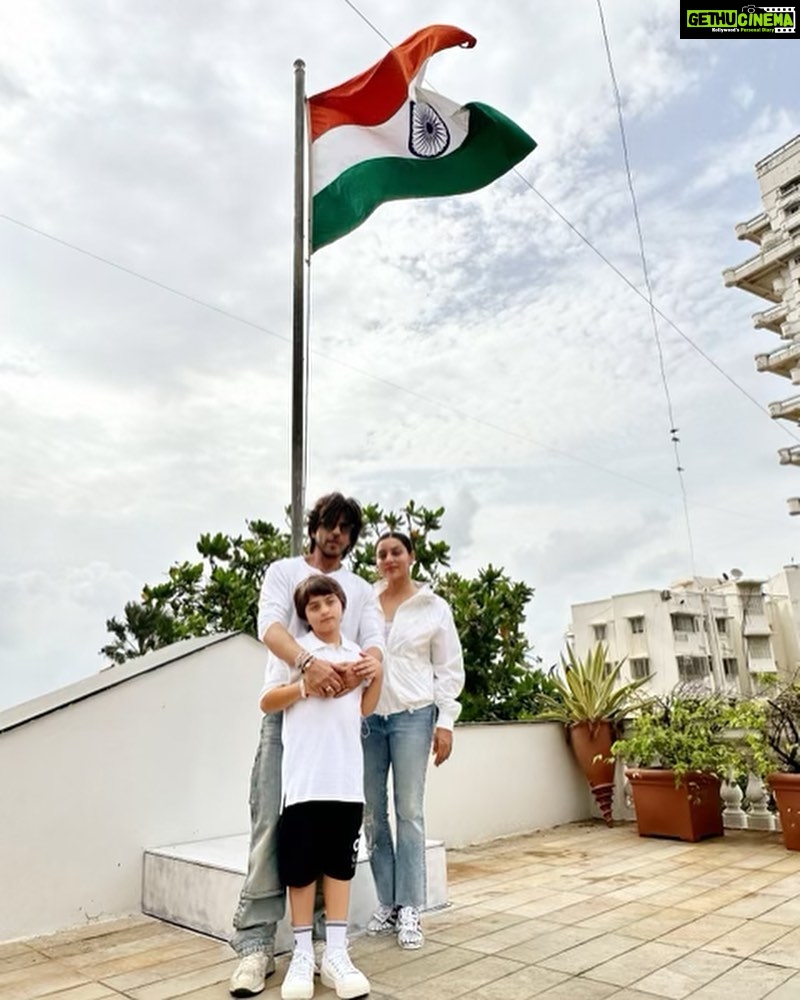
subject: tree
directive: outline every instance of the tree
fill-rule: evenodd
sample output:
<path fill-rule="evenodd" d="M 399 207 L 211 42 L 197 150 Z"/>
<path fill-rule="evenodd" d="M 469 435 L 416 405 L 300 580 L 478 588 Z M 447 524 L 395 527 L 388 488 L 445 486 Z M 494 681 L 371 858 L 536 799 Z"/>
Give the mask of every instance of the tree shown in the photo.
<path fill-rule="evenodd" d="M 526 584 L 510 580 L 501 569 L 488 566 L 471 579 L 449 570 L 450 545 L 431 536 L 440 531 L 444 508 L 430 509 L 410 501 L 398 511 L 386 511 L 377 505 L 364 506 L 364 527 L 358 544 L 349 557 L 352 570 L 368 580 L 375 580 L 375 545 L 385 529 L 401 530 L 412 538 L 416 553 L 412 576 L 429 584 L 450 603 L 464 650 L 466 676 L 461 721 L 495 720 L 532 717 L 539 710 L 538 696 L 552 684 L 537 666 L 523 628 L 526 607 L 535 592 Z M 247 535 L 202 534 L 196 546 L 201 561 L 174 563 L 163 582 L 144 586 L 140 601 L 126 603 L 121 619 L 114 617 L 105 622 L 112 639 L 100 653 L 118 663 L 185 638 L 241 630 L 255 636 L 259 587 L 268 564 L 289 554 L 289 533 L 261 520 L 247 521 Z"/>

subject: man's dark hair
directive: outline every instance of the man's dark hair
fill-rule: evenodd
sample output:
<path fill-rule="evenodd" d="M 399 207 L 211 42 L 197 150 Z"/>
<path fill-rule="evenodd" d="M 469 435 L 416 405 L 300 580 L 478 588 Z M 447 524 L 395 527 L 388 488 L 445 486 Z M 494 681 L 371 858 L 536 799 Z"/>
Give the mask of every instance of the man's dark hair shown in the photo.
<path fill-rule="evenodd" d="M 314 551 L 316 545 L 314 536 L 320 526 L 330 530 L 343 521 L 349 529 L 350 535 L 350 543 L 342 554 L 347 555 L 356 544 L 363 526 L 363 517 L 360 504 L 353 497 L 347 498 L 340 493 L 334 492 L 321 497 L 309 514 L 308 521 L 308 531 L 310 539 L 310 551 Z"/>
<path fill-rule="evenodd" d="M 306 611 L 307 606 L 312 598 L 333 594 L 338 598 L 344 611 L 346 607 L 347 601 L 344 591 L 340 584 L 333 578 L 324 574 L 314 573 L 303 580 L 297 587 L 294 593 L 294 599 L 295 607 L 298 617 L 307 624 Z"/>

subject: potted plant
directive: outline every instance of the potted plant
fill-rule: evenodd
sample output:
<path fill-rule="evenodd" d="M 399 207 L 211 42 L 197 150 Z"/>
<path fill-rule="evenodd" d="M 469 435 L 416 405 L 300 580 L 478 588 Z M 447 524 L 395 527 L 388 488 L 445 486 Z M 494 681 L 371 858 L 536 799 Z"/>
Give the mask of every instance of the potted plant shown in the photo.
<path fill-rule="evenodd" d="M 613 744 L 612 754 L 627 761 L 626 775 L 631 787 L 639 833 L 643 836 L 662 836 L 694 841 L 723 834 L 722 805 L 720 795 L 721 779 L 733 780 L 754 771 L 763 775 L 769 766 L 763 727 L 763 709 L 754 702 L 736 701 L 718 695 L 679 690 L 664 698 L 656 699 L 641 708 L 630 722 L 623 738 Z"/>
<path fill-rule="evenodd" d="M 800 850 L 800 686 L 795 684 L 780 691 L 766 701 L 766 738 L 778 769 L 768 774 L 766 779 L 775 798 L 780 816 L 784 842 L 788 850 Z"/>
<path fill-rule="evenodd" d="M 612 822 L 614 763 L 610 749 L 616 737 L 618 723 L 630 710 L 635 701 L 635 694 L 648 678 L 642 678 L 619 686 L 619 678 L 623 662 L 609 663 L 606 646 L 599 643 L 581 660 L 571 646 L 567 645 L 566 656 L 561 655 L 563 678 L 551 673 L 551 680 L 556 689 L 553 695 L 542 693 L 541 699 L 544 709 L 537 714 L 537 718 L 561 722 L 565 727 L 568 741 L 591 788 L 606 823 L 610 826 Z"/>

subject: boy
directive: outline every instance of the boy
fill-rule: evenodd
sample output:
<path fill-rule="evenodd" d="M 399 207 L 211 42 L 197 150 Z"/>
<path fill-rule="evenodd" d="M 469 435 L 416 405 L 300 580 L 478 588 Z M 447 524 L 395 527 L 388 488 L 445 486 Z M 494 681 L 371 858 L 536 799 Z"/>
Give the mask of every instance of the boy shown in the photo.
<path fill-rule="evenodd" d="M 282 784 L 284 800 L 278 835 L 278 855 L 281 880 L 288 888 L 295 941 L 294 953 L 281 989 L 282 1000 L 310 1000 L 314 992 L 314 965 L 312 926 L 316 880 L 322 875 L 326 915 L 326 944 L 320 971 L 323 984 L 334 988 L 340 1000 L 361 996 L 369 992 L 369 980 L 350 962 L 346 940 L 350 882 L 354 874 L 363 809 L 363 759 L 360 739 L 361 717 L 373 712 L 380 693 L 382 669 L 375 659 L 364 683 L 339 696 L 315 696 L 306 689 L 303 670 L 315 656 L 333 663 L 350 663 L 362 659 L 358 646 L 341 636 L 340 624 L 346 605 L 345 593 L 333 577 L 315 573 L 299 583 L 294 595 L 296 615 L 313 630 L 298 640 L 305 651 L 294 670 L 272 656 L 268 667 L 260 703 L 263 712 L 284 711 Z"/>

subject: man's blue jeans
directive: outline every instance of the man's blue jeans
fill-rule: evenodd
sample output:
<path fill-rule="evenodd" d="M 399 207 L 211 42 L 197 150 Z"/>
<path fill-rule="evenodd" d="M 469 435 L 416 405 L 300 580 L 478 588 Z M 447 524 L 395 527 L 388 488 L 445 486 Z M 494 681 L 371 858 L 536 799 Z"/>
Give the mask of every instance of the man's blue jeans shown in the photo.
<path fill-rule="evenodd" d="M 373 714 L 364 721 L 362 732 L 364 755 L 364 787 L 365 795 L 364 832 L 379 901 L 386 905 L 424 907 L 426 899 L 425 834 L 424 825 L 424 796 L 427 767 L 431 752 L 436 708 L 431 705 L 420 709 L 383 716 Z M 397 837 L 395 847 L 389 822 L 387 780 L 390 767 L 392 771 Z"/>
<path fill-rule="evenodd" d="M 230 943 L 240 957 L 259 950 L 273 951 L 277 923 L 283 918 L 285 910 L 285 895 L 279 879 L 277 853 L 277 824 L 281 809 L 282 787 L 281 779 L 282 751 L 281 732 L 283 713 L 277 712 L 263 715 L 260 741 L 252 769 L 250 794 L 251 836 L 247 873 L 233 921 L 235 933 Z"/>

